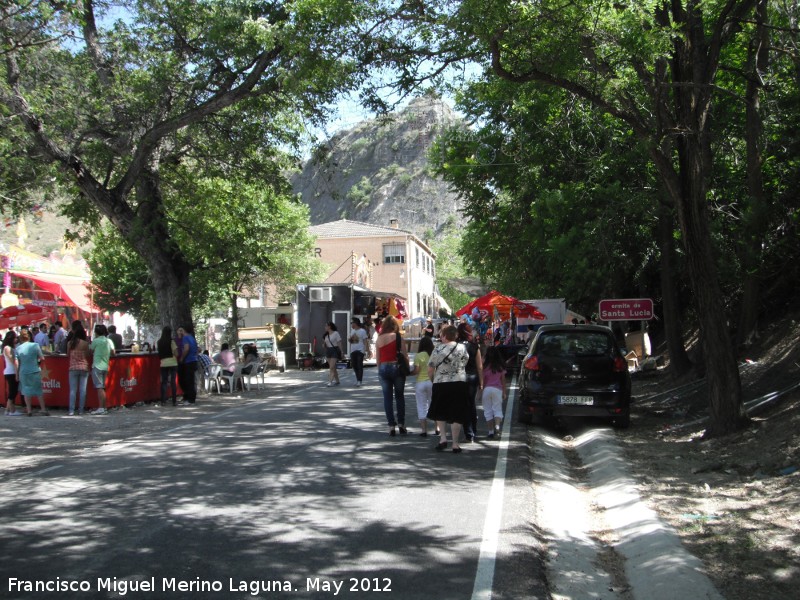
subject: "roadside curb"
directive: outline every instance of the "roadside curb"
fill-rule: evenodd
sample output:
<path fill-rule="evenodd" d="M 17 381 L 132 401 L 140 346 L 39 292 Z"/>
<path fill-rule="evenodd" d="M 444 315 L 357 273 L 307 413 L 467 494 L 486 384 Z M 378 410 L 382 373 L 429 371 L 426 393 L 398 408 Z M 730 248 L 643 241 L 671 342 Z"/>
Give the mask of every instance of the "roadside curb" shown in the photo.
<path fill-rule="evenodd" d="M 724 599 L 702 570 L 703 563 L 683 547 L 677 534 L 643 503 L 628 472 L 621 450 L 610 429 L 594 429 L 566 442 L 541 429 L 533 429 L 535 460 L 534 470 L 539 524 L 551 538 L 548 542 L 549 579 L 554 596 L 585 597 L 610 598 L 630 597 L 651 600 L 671 600 L 678 598 L 720 600 Z M 597 537 L 598 530 L 607 528 L 614 541 L 610 549 L 623 559 L 625 585 L 620 590 L 620 583 L 599 567 L 603 562 L 596 558 L 604 549 Z M 570 472 L 565 451 L 577 451 L 585 471 L 584 491 L 580 489 Z M 589 515 L 592 511 L 601 513 L 595 517 L 603 525 L 592 524 Z M 574 573 L 581 573 L 584 577 L 576 578 Z"/>

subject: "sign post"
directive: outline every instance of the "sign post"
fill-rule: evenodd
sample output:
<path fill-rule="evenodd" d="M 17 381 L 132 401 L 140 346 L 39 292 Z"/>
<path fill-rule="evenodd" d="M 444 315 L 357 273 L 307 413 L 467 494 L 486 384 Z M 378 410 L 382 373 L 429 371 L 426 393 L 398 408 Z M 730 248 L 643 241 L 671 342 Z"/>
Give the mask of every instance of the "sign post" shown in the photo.
<path fill-rule="evenodd" d="M 653 317 L 653 303 L 652 299 L 646 298 L 639 298 L 635 299 L 605 299 L 600 301 L 599 306 L 599 319 L 603 321 L 626 321 L 633 320 L 642 321 L 651 320 Z"/>

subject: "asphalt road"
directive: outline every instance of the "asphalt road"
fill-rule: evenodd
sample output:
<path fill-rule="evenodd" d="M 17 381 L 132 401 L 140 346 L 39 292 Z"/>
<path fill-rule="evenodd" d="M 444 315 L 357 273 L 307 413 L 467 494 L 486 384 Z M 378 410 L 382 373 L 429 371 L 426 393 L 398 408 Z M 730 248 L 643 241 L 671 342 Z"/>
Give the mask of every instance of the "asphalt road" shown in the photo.
<path fill-rule="evenodd" d="M 434 438 L 419 438 L 412 389 L 407 392 L 408 436 L 388 437 L 375 370 L 369 370 L 363 387 L 355 389 L 348 371 L 341 386 L 328 388 L 317 381 L 294 385 L 273 384 L 242 405 L 188 421 L 177 428 L 106 445 L 92 455 L 52 462 L 37 470 L 4 477 L 0 499 L 0 598 L 213 598 L 217 599 L 366 597 L 462 599 L 535 599 L 548 597 L 534 516 L 527 429 L 508 418 L 502 441 L 465 444 L 462 455 L 434 452 Z"/>

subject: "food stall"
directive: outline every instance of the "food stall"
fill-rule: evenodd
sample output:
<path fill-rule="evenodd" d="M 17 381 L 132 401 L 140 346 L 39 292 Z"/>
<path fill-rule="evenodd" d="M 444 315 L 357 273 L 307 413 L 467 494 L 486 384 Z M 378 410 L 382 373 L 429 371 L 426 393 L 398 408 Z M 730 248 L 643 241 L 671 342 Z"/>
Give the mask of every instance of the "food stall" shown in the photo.
<path fill-rule="evenodd" d="M 160 399 L 160 360 L 156 353 L 120 353 L 110 359 L 108 376 L 106 382 L 107 408 L 136 404 L 138 402 L 148 402 Z M 69 407 L 69 360 L 66 355 L 46 354 L 42 367 L 42 384 L 45 404 L 52 408 Z M 87 386 L 86 408 L 98 407 L 96 391 L 90 380 Z M 1 379 L 0 384 L 3 399 L 5 396 L 5 380 Z"/>
<path fill-rule="evenodd" d="M 16 309 L 16 314 L 0 321 L 0 325 L 6 328 L 31 323 L 61 321 L 66 329 L 74 319 L 81 319 L 91 335 L 93 323 L 101 316 L 92 301 L 88 272 L 82 263 L 54 256 L 42 257 L 14 245 L 3 251 L 0 264 L 3 272 L 3 283 L 6 293 L 19 306 L 8 306 L 4 310 Z M 160 399 L 160 361 L 156 353 L 132 353 L 120 353 L 111 359 L 106 386 L 108 407 L 134 404 L 138 402 Z M 41 364 L 44 400 L 47 407 L 69 407 L 69 361 L 67 355 L 45 351 L 45 361 Z M 87 409 L 98 406 L 96 391 L 90 380 L 87 386 Z M 30 314 L 23 320 L 23 309 L 36 309 L 36 315 Z M 5 379 L 0 379 L 2 398 L 6 398 Z"/>

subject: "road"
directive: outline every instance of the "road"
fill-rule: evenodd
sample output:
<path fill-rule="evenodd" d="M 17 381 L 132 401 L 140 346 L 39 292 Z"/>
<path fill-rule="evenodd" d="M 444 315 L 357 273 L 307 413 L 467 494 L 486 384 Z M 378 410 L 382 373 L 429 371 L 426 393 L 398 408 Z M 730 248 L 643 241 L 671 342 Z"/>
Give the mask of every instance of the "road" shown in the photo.
<path fill-rule="evenodd" d="M 312 381 L 286 383 L 270 377 L 267 391 L 249 392 L 247 401 L 213 414 L 199 413 L 176 427 L 103 445 L 84 455 L 51 458 L 34 468 L 4 475 L 0 492 L 0 582 L 3 598 L 257 598 L 280 597 L 311 598 L 341 597 L 546 599 L 548 595 L 534 517 L 527 430 L 508 420 L 502 441 L 469 444 L 461 455 L 434 452 L 432 438 L 420 438 L 412 425 L 408 436 L 389 437 L 385 428 L 379 386 L 373 369 L 362 388 L 353 387 L 349 371 L 339 387 L 325 388 L 321 373 L 311 374 Z M 415 421 L 414 397 L 408 395 L 409 426 Z"/>

